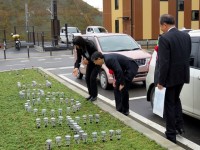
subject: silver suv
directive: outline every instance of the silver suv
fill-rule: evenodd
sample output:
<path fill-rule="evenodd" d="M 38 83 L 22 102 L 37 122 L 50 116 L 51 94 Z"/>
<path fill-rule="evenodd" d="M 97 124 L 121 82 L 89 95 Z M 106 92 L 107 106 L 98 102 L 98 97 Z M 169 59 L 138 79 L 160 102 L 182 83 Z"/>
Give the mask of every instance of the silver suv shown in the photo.
<path fill-rule="evenodd" d="M 189 33 L 191 37 L 192 45 L 191 57 L 190 62 L 190 82 L 189 84 L 185 84 L 183 88 L 180 96 L 182 104 L 183 112 L 184 113 L 195 118 L 200 119 L 200 91 L 199 93 L 200 85 L 200 30 L 197 31 L 193 30 L 194 31 L 190 31 Z M 156 61 L 157 53 L 155 50 L 152 55 L 151 62 L 150 60 L 149 71 L 146 80 L 147 100 L 147 101 L 151 102 L 152 108 L 153 106 L 153 102 L 155 89 L 154 80 L 154 75 L 155 65 Z"/>

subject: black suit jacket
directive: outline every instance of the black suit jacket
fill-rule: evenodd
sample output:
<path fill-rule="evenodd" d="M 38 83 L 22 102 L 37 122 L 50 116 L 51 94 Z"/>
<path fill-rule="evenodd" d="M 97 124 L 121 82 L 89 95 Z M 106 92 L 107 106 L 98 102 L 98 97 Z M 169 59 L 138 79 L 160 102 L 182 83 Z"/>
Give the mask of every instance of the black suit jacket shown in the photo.
<path fill-rule="evenodd" d="M 159 42 L 158 57 L 156 64 L 155 74 L 154 78 L 155 84 L 159 83 L 161 85 L 167 87 L 169 87 L 181 84 L 188 83 L 190 78 L 189 62 L 191 50 L 191 39 L 189 35 L 189 34 L 182 32 L 175 28 L 173 28 L 159 38 Z"/>
<path fill-rule="evenodd" d="M 85 39 L 86 47 L 83 49 L 77 49 L 77 57 L 76 61 L 74 65 L 74 68 L 78 68 L 80 67 L 80 63 L 82 58 L 82 56 L 88 60 L 90 62 L 88 63 L 93 63 L 93 61 L 91 61 L 91 56 L 95 51 L 96 53 L 97 49 L 93 41 L 92 41 Z"/>
<path fill-rule="evenodd" d="M 125 82 L 125 80 L 127 80 L 131 82 L 134 77 L 137 73 L 138 69 L 138 66 L 136 62 L 132 59 L 128 57 L 118 54 L 105 54 L 104 57 L 104 61 L 107 67 L 110 69 L 114 71 L 115 79 L 116 77 L 116 83 L 118 84 L 122 84 L 122 86 Z"/>

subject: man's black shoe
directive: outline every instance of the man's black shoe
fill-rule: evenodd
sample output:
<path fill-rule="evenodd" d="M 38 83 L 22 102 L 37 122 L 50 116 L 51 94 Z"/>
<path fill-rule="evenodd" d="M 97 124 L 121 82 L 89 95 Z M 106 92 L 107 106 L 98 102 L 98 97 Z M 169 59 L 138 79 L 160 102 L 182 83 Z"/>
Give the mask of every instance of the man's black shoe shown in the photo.
<path fill-rule="evenodd" d="M 128 112 L 122 113 L 127 116 L 130 114 L 129 110 Z"/>
<path fill-rule="evenodd" d="M 176 144 L 177 143 L 176 140 L 176 135 L 175 137 L 171 137 L 167 136 L 167 132 L 165 131 L 166 138 L 172 142 Z"/>
<path fill-rule="evenodd" d="M 180 134 L 181 135 L 185 133 L 185 130 L 181 128 L 182 129 L 176 129 L 176 134 Z"/>
<path fill-rule="evenodd" d="M 93 96 L 88 95 L 90 96 L 86 97 L 86 100 L 88 100 Z"/>
<path fill-rule="evenodd" d="M 97 100 L 97 97 L 92 97 L 88 100 L 90 101 L 94 101 Z"/>

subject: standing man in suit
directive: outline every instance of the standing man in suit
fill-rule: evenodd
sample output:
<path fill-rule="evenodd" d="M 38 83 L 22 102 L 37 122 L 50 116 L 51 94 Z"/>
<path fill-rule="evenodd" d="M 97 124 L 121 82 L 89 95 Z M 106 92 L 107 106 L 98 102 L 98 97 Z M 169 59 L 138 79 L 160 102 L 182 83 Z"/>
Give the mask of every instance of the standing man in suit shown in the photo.
<path fill-rule="evenodd" d="M 176 143 L 176 134 L 182 134 L 184 131 L 183 119 L 182 114 L 182 107 L 181 102 L 179 97 L 184 83 L 189 83 L 190 76 L 189 63 L 190 56 L 191 50 L 191 39 L 189 34 L 179 31 L 175 26 L 175 21 L 174 17 L 168 14 L 165 14 L 160 17 L 160 29 L 164 32 L 159 39 L 158 58 L 156 63 L 155 76 L 154 81 L 159 90 L 164 88 L 162 87 L 166 87 L 165 100 L 164 106 L 165 110 L 166 120 L 166 133 L 165 131 L 166 138 L 175 143 Z"/>
<path fill-rule="evenodd" d="M 103 54 L 99 52 L 95 52 L 92 56 L 91 58 L 93 62 L 97 65 L 102 66 L 104 63 L 109 69 L 113 70 L 115 78 L 113 84 L 115 97 L 116 107 L 117 110 L 125 115 L 129 115 L 129 95 L 128 91 L 133 79 L 137 73 L 138 69 L 138 66 L 136 62 L 132 59 L 122 55 L 118 54 L 107 54 L 103 55 Z"/>
<path fill-rule="evenodd" d="M 92 41 L 85 39 L 82 38 L 84 37 L 78 36 L 73 40 L 73 43 L 76 48 L 77 53 L 77 57 L 76 61 L 74 65 L 73 75 L 76 76 L 78 75 L 80 64 L 82 59 L 82 62 L 85 65 L 87 65 L 86 74 L 86 82 L 88 90 L 89 96 L 85 98 L 87 99 L 85 100 L 94 101 L 97 99 L 98 92 L 97 87 L 97 83 L 96 79 L 98 74 L 100 70 L 100 66 L 96 66 L 91 60 L 91 56 L 95 51 L 96 53 L 97 49 L 95 45 Z M 83 61 L 82 58 L 82 56 L 83 57 Z"/>

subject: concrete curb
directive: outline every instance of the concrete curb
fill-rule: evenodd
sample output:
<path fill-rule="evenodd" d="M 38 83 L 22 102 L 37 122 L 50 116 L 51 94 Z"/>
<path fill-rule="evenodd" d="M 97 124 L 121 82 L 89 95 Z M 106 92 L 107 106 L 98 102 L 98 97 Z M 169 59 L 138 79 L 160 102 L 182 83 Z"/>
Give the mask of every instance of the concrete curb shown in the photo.
<path fill-rule="evenodd" d="M 141 124 L 137 122 L 131 118 L 124 115 L 116 111 L 113 107 L 106 103 L 101 99 L 98 98 L 97 101 L 93 102 L 96 105 L 106 112 L 110 113 L 113 116 L 121 121 L 128 126 L 137 131 L 141 133 L 150 139 L 154 141 L 158 144 L 167 149 L 172 150 L 183 150 L 185 149 L 171 142 L 162 136 L 153 131 Z M 39 68 L 39 69 L 47 74 L 58 81 L 66 86 L 72 90 L 75 91 L 84 97 L 88 95 L 86 92 L 75 86 L 62 79 L 46 70 L 42 68 Z"/>

